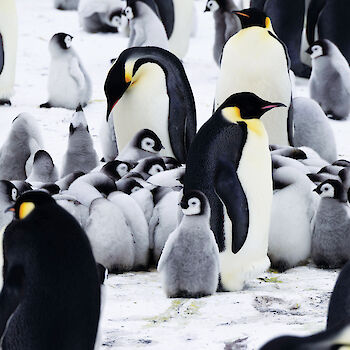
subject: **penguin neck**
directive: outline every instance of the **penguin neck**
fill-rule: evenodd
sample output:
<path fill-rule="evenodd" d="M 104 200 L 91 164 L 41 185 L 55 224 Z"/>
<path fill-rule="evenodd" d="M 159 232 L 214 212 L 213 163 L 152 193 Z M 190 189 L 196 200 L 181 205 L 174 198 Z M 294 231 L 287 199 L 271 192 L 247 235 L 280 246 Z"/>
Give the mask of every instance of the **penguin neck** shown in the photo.
<path fill-rule="evenodd" d="M 208 227 L 209 230 L 210 228 L 209 218 L 207 214 L 202 214 L 204 215 L 193 215 L 187 216 L 189 215 L 184 215 L 181 221 L 180 226 L 190 227 L 195 228 L 202 227 L 200 228 L 207 227 Z"/>

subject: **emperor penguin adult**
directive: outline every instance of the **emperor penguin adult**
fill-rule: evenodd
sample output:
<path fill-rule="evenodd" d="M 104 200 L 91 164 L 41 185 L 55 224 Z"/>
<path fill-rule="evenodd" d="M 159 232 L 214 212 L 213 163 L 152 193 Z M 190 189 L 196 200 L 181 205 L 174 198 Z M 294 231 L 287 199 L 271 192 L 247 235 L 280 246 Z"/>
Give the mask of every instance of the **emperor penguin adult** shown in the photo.
<path fill-rule="evenodd" d="M 206 5 L 205 12 L 209 11 L 213 13 L 215 24 L 215 39 L 213 51 L 214 61 L 220 66 L 223 48 L 228 40 L 241 29 L 241 25 L 240 21 L 237 16 L 232 16 L 232 11 L 238 10 L 235 4 L 232 0 L 208 0 Z"/>
<path fill-rule="evenodd" d="M 312 0 L 309 6 L 307 16 L 307 24 L 306 28 L 307 40 L 310 46 L 315 40 L 327 39 L 333 42 L 339 49 L 350 65 L 350 44 L 348 35 L 349 31 L 348 20 L 348 15 L 350 11 L 350 3 L 346 0 Z"/>
<path fill-rule="evenodd" d="M 234 13 L 241 19 L 242 29 L 227 42 L 224 48 L 219 76 L 216 89 L 215 110 L 232 94 L 240 92 L 251 92 L 266 100 L 273 101 L 279 101 L 289 108 L 272 111 L 263 116 L 261 120 L 264 124 L 271 144 L 284 145 L 293 145 L 293 126 L 291 102 L 292 94 L 292 88 L 289 75 L 289 59 L 287 51 L 284 45 L 273 31 L 271 21 L 264 12 L 253 8 Z"/>
<path fill-rule="evenodd" d="M 118 149 L 122 150 L 134 136 L 138 132 L 142 129 L 150 129 L 158 136 L 165 148 L 160 154 L 174 157 L 182 163 L 186 162 L 187 153 L 196 131 L 196 112 L 193 94 L 183 66 L 176 56 L 165 50 L 155 47 L 137 47 L 123 51 L 108 73 L 105 84 L 105 93 L 107 97 L 107 120 L 112 116 L 114 120 L 114 125 Z"/>
<path fill-rule="evenodd" d="M 4 263 L 4 284 L 1 292 L 0 305 L 0 333 L 3 349 L 40 349 L 67 350 L 71 349 L 90 350 L 94 349 L 100 314 L 100 289 L 96 265 L 88 238 L 78 223 L 69 213 L 59 206 L 51 196 L 41 191 L 31 191 L 20 196 L 9 210 L 14 212 L 14 219 L 6 228 L 3 241 Z"/>
<path fill-rule="evenodd" d="M 51 56 L 51 60 L 49 73 L 48 88 L 49 97 L 48 101 L 39 107 L 43 108 L 60 107 L 70 109 L 76 109 L 80 104 L 82 107 L 86 106 L 92 94 L 92 88 L 90 79 L 80 59 L 75 50 L 71 47 L 73 38 L 71 35 L 64 33 L 56 33 L 51 39 L 49 45 L 49 49 Z"/>
<path fill-rule="evenodd" d="M 130 30 L 130 37 L 128 47 L 153 46 L 159 47 L 164 49 L 168 49 L 168 40 L 165 28 L 161 20 L 158 8 L 154 0 L 126 0 L 126 7 L 124 11 L 126 16 L 129 20 Z"/>
<path fill-rule="evenodd" d="M 220 260 L 221 286 L 223 290 L 233 291 L 242 289 L 246 281 L 265 271 L 271 265 L 267 255 L 272 196 L 272 169 L 268 137 L 267 133 L 261 120 L 262 115 L 274 108 L 286 106 L 278 102 L 269 102 L 250 92 L 244 92 L 231 95 L 201 128 L 194 139 L 189 152 L 184 180 L 184 194 L 192 190 L 198 190 L 204 193 L 209 201 L 211 209 L 211 228 L 214 232 L 220 253 Z"/>
<path fill-rule="evenodd" d="M 265 12 L 266 14 L 272 21 L 274 30 L 279 38 L 284 42 L 288 49 L 289 56 L 291 61 L 291 69 L 295 74 L 296 76 L 308 78 L 311 72 L 310 67 L 301 62 L 301 54 L 302 48 L 301 48 L 305 14 L 305 0 L 251 0 L 251 6 L 259 9 Z"/>
<path fill-rule="evenodd" d="M 336 46 L 330 40 L 324 39 L 312 43 L 307 52 L 312 57 L 312 71 L 309 85 L 310 95 L 321 107 L 325 113 L 335 119 L 344 119 L 348 117 L 350 113 L 350 71 L 349 64 Z"/>
<path fill-rule="evenodd" d="M 18 28 L 17 27 L 17 16 L 15 0 L 1 1 L 0 8 L 0 105 L 11 105 L 10 97 L 12 96 L 15 79 L 16 67 L 17 45 Z"/>

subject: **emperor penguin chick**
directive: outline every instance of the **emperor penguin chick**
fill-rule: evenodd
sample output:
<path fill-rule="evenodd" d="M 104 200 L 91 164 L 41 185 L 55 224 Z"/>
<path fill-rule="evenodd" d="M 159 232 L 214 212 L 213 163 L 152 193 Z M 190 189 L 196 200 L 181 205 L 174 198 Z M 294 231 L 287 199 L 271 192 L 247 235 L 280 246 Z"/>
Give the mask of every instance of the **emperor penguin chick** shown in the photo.
<path fill-rule="evenodd" d="M 183 297 L 184 298 L 196 298 L 214 294 L 218 286 L 219 270 L 219 252 L 214 235 L 210 228 L 210 208 L 208 200 L 202 192 L 198 191 L 190 191 L 181 199 L 181 208 L 184 215 L 178 228 L 171 233 L 162 253 L 158 266 L 158 270 L 161 274 L 162 278 L 163 287 L 167 296 L 173 298 Z"/>
<path fill-rule="evenodd" d="M 274 192 L 272 204 L 272 211 L 269 235 L 269 244 L 268 253 L 272 267 L 282 271 L 295 266 L 309 258 L 311 251 L 311 238 L 312 230 L 311 223 L 316 213 L 318 201 L 316 196 L 312 191 L 313 185 L 306 175 L 297 169 L 290 167 L 283 167 L 273 171 L 274 187 Z"/>
<path fill-rule="evenodd" d="M 159 16 L 159 10 L 154 0 L 127 0 L 127 6 L 124 13 L 130 22 L 130 38 L 128 46 L 129 47 L 156 46 L 164 49 L 168 49 L 168 38 L 163 24 Z"/>
<path fill-rule="evenodd" d="M 19 195 L 18 191 L 15 185 L 10 182 L 6 180 L 0 180 L 0 229 L 1 229 L 5 226 L 10 223 L 13 217 L 13 216 L 10 212 L 6 211 L 9 207 L 13 205 L 16 200 L 18 195 Z"/>
<path fill-rule="evenodd" d="M 319 103 L 325 113 L 335 119 L 344 119 L 348 117 L 350 113 L 350 69 L 347 61 L 336 46 L 330 40 L 324 39 L 313 43 L 307 51 L 311 55 L 312 61 L 312 70 L 309 87 L 310 91 L 310 96 Z"/>
<path fill-rule="evenodd" d="M 158 136 L 151 130 L 147 129 L 144 129 L 139 131 L 127 145 L 123 148 L 117 158 L 118 160 L 129 161 L 140 161 L 141 159 L 149 157 L 153 155 L 157 155 L 164 147 L 161 142 Z"/>
<path fill-rule="evenodd" d="M 32 170 L 30 175 L 26 181 L 30 183 L 34 182 L 49 183 L 55 183 L 58 179 L 58 172 L 49 153 L 43 150 L 39 150 L 35 155 L 34 158 Z"/>
<path fill-rule="evenodd" d="M 315 190 L 321 198 L 315 221 L 315 225 L 312 240 L 312 246 L 311 257 L 317 266 L 325 268 L 338 268 L 344 265 L 350 259 L 350 209 L 347 202 L 347 199 L 343 184 L 336 180 L 327 180 L 318 186 Z"/>
<path fill-rule="evenodd" d="M 49 48 L 51 55 L 51 61 L 49 74 L 48 89 L 49 98 L 48 102 L 41 105 L 40 107 L 43 108 L 60 107 L 70 109 L 76 109 L 79 105 L 86 106 L 92 94 L 92 88 L 90 79 L 79 57 L 71 45 L 73 37 L 71 35 L 64 33 L 57 33 L 50 39 Z"/>
<path fill-rule="evenodd" d="M 98 165 L 98 157 L 94 147 L 93 142 L 84 113 L 80 105 L 73 115 L 69 130 L 68 148 L 64 156 L 62 177 L 74 172 L 81 172 L 88 173 Z"/>
<path fill-rule="evenodd" d="M 17 16 L 15 0 L 2 1 L 0 7 L 0 105 L 11 105 L 10 98 L 12 94 L 15 81 L 17 46 Z"/>

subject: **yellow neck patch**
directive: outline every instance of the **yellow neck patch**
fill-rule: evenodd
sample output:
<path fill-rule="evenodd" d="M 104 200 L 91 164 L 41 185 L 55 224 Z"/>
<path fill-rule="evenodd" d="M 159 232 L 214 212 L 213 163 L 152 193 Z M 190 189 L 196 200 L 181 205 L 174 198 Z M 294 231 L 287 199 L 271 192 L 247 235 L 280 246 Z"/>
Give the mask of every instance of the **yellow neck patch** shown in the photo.
<path fill-rule="evenodd" d="M 125 64 L 125 82 L 128 83 L 132 81 L 133 77 L 133 70 L 135 62 L 134 60 L 130 61 L 127 61 Z"/>
<path fill-rule="evenodd" d="M 24 202 L 20 205 L 19 212 L 19 219 L 24 219 L 26 217 L 34 210 L 35 206 L 32 202 Z"/>
<path fill-rule="evenodd" d="M 235 123 L 242 122 L 246 123 L 248 129 L 261 137 L 264 133 L 264 128 L 263 124 L 260 120 L 256 118 L 252 119 L 243 119 L 241 116 L 240 109 L 237 107 L 227 107 L 222 110 L 222 115 L 230 122 Z"/>

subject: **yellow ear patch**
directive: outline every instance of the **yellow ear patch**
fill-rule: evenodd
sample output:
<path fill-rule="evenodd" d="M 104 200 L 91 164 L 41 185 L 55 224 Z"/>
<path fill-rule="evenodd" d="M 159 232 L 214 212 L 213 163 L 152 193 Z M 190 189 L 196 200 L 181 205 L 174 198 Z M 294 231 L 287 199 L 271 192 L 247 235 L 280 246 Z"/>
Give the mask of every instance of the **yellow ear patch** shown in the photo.
<path fill-rule="evenodd" d="M 135 62 L 136 61 L 127 61 L 125 64 L 125 82 L 128 83 L 132 81 L 133 77 L 133 70 Z"/>
<path fill-rule="evenodd" d="M 243 119 L 241 116 L 240 109 L 237 107 L 227 107 L 222 110 L 222 114 L 228 121 L 233 123 L 242 122 L 246 123 L 249 130 L 260 136 L 264 135 L 265 131 L 263 124 L 260 120 L 255 118 L 253 119 Z"/>
<path fill-rule="evenodd" d="M 265 22 L 265 28 L 269 30 L 273 30 L 270 18 L 268 17 L 266 17 Z"/>
<path fill-rule="evenodd" d="M 32 202 L 24 202 L 20 205 L 19 212 L 19 219 L 24 219 L 26 217 L 34 210 L 35 206 Z"/>

